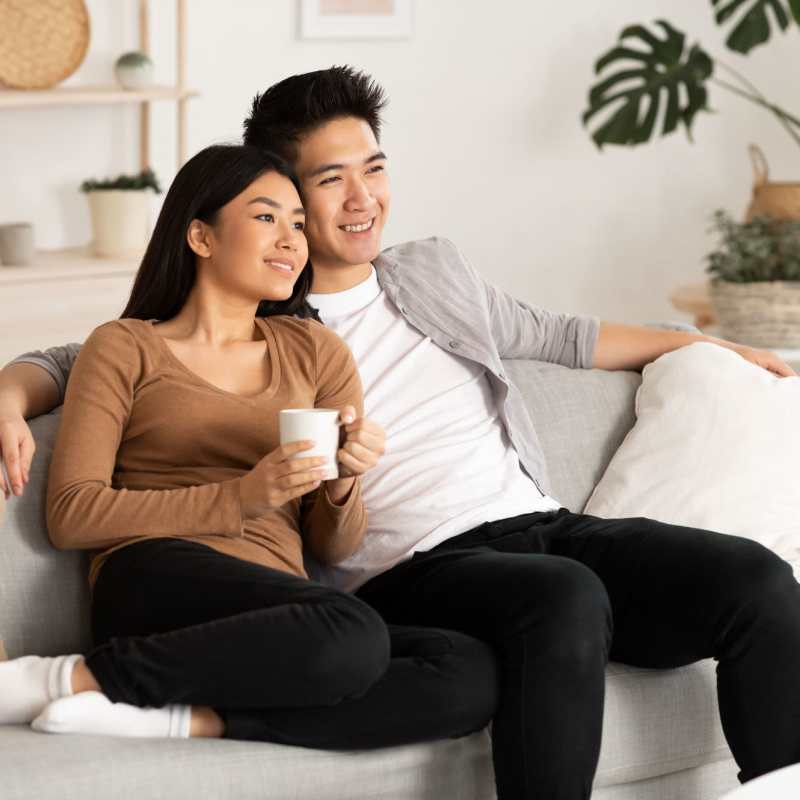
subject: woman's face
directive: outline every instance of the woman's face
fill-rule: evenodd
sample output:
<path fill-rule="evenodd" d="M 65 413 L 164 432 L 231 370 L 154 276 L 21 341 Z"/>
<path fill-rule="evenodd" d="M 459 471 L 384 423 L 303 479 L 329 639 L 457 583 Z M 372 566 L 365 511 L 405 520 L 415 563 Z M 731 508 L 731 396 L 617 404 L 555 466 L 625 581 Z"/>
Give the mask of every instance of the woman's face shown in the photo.
<path fill-rule="evenodd" d="M 275 172 L 269 172 L 260 176 L 236 197 L 220 209 L 215 225 L 205 226 L 208 255 L 206 264 L 215 283 L 256 303 L 263 299 L 272 300 L 284 300 L 290 298 L 294 285 L 309 258 L 304 229 L 305 216 L 299 195 L 289 179 Z M 193 223 L 189 235 L 191 243 Z"/>

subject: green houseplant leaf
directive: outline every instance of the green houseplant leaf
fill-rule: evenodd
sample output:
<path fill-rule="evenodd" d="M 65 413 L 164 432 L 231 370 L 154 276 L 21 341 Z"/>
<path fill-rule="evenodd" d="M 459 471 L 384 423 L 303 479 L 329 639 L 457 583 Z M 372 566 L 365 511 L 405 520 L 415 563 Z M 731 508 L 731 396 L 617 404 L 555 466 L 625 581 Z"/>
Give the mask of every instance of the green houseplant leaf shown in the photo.
<path fill-rule="evenodd" d="M 772 14 L 781 30 L 785 32 L 791 21 L 790 13 L 800 25 L 800 0 L 788 0 L 788 9 L 786 0 L 710 0 L 715 9 L 715 18 L 718 25 L 723 25 L 738 13 L 737 19 L 726 41 L 726 45 L 731 49 L 745 55 L 752 49 L 768 41 L 772 33 L 769 10 Z"/>
<path fill-rule="evenodd" d="M 667 99 L 661 134 L 666 136 L 683 123 L 690 138 L 693 119 L 698 112 L 707 109 L 707 93 L 704 83 L 713 73 L 713 61 L 697 44 L 686 51 L 684 34 L 663 20 L 656 20 L 666 35 L 662 40 L 642 25 L 628 26 L 621 32 L 618 45 L 607 52 L 595 63 L 595 74 L 599 75 L 607 66 L 622 63 L 622 68 L 595 84 L 589 91 L 589 106 L 582 116 L 585 126 L 597 112 L 616 102 L 623 101 L 607 121 L 595 130 L 592 137 L 599 148 L 606 144 L 635 145 L 647 142 L 653 135 L 663 96 Z M 681 84 L 685 88 L 686 102 L 682 103 L 679 91 Z M 646 49 L 634 48 L 628 44 L 644 44 Z M 649 104 L 644 114 L 643 109 L 647 99 Z"/>

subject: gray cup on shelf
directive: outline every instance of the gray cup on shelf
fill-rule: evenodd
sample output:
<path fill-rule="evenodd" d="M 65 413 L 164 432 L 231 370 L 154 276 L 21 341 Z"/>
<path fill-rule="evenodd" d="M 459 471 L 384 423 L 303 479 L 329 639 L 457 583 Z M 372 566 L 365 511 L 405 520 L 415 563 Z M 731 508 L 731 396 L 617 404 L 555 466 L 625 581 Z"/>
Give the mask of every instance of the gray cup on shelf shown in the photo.
<path fill-rule="evenodd" d="M 25 222 L 20 223 L 14 223 L 0 224 L 0 263 L 9 266 L 23 266 L 33 264 L 34 256 L 34 245 L 33 224 Z"/>

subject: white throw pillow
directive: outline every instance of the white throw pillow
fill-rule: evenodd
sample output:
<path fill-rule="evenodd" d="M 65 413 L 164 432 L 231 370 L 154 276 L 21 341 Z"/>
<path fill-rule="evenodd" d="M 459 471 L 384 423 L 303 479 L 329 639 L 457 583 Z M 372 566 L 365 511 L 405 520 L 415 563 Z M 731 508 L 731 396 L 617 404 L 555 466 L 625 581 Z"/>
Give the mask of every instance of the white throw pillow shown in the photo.
<path fill-rule="evenodd" d="M 743 536 L 760 542 L 794 563 L 800 555 L 800 377 L 779 377 L 722 346 L 706 342 L 698 342 L 667 353 L 645 366 L 635 400 L 636 420 L 586 504 L 584 513 L 606 518 L 641 516 L 665 522 Z"/>

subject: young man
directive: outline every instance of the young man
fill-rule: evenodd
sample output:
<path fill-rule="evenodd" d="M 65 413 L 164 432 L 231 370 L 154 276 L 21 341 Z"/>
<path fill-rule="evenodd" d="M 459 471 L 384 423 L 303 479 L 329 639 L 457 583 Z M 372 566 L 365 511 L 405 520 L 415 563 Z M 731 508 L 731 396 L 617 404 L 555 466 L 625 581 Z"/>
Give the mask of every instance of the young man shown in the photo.
<path fill-rule="evenodd" d="M 354 425 L 343 458 L 375 463 L 362 484 L 371 527 L 359 552 L 333 569 L 311 569 L 319 579 L 357 593 L 391 622 L 460 629 L 488 642 L 499 657 L 501 700 L 492 731 L 499 798 L 588 798 L 599 752 L 606 662 L 611 659 L 643 667 L 674 667 L 712 656 L 719 660 L 719 701 L 724 728 L 744 781 L 800 759 L 800 588 L 786 562 L 751 540 L 638 518 L 607 520 L 568 511 L 548 494 L 545 462 L 520 395 L 503 374 L 501 358 L 533 358 L 577 368 L 638 369 L 662 354 L 695 341 L 712 341 L 782 375 L 795 374 L 773 354 L 696 334 L 605 323 L 592 316 L 557 314 L 522 303 L 486 283 L 449 242 L 435 238 L 380 250 L 380 235 L 391 207 L 386 158 L 379 145 L 383 92 L 369 77 L 342 67 L 288 78 L 257 97 L 245 126 L 245 142 L 277 150 L 292 161 L 303 183 L 308 220 L 307 233 L 315 275 L 311 303 L 323 321 L 346 340 L 356 356 L 364 383 L 366 417 Z M 32 453 L 21 420 L 60 402 L 49 378 L 30 364 L 46 367 L 61 392 L 76 347 L 22 357 L 14 384 L 0 395 L 0 436 L 5 417 L 8 444 L 3 445 L 15 481 L 21 440 L 26 467 Z"/>

